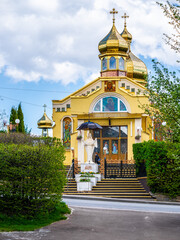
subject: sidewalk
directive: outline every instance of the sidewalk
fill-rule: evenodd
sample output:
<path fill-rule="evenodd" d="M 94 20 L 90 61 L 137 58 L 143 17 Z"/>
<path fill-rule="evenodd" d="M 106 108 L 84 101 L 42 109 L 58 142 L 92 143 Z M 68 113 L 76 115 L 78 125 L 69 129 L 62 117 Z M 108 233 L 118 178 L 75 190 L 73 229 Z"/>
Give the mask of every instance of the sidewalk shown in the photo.
<path fill-rule="evenodd" d="M 137 203 L 152 204 L 156 204 L 171 205 L 175 205 L 180 206 L 180 202 L 163 201 L 159 201 L 152 199 L 153 200 L 146 199 L 148 200 L 143 199 L 145 200 L 137 199 L 127 199 L 113 198 L 97 197 L 86 196 L 74 195 L 63 195 L 62 198 L 67 199 L 77 199 L 90 200 L 103 201 L 118 202 L 122 202 Z"/>

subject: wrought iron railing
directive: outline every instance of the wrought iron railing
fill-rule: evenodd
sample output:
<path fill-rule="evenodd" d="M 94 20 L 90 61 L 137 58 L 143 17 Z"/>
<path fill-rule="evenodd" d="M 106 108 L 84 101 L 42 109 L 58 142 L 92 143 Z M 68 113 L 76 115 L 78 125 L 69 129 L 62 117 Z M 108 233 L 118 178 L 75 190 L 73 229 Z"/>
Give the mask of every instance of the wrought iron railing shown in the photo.
<path fill-rule="evenodd" d="M 123 161 L 121 161 L 118 163 L 107 163 L 106 158 L 104 159 L 105 177 L 106 178 L 135 178 L 136 176 L 136 165 L 134 164 L 123 163 Z"/>
<path fill-rule="evenodd" d="M 69 187 L 70 182 L 71 184 L 72 179 L 76 178 L 75 177 L 74 170 L 74 160 L 73 158 L 72 163 L 69 169 L 66 177 L 67 179 L 67 191 Z"/>

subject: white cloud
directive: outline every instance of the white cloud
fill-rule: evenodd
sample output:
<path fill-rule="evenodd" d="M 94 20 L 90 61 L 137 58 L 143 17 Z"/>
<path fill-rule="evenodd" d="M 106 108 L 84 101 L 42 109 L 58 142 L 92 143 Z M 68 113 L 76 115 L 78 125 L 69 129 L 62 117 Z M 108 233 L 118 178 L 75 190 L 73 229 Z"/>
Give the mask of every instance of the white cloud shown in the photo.
<path fill-rule="evenodd" d="M 99 72 L 94 72 L 96 73 L 92 73 L 88 76 L 90 77 L 87 77 L 85 82 L 86 84 L 94 80 L 99 77 L 100 77 L 100 76 Z"/>
<path fill-rule="evenodd" d="M 66 85 L 70 83 L 74 83 L 80 78 L 86 77 L 86 73 L 85 68 L 77 64 L 69 62 L 64 62 L 62 63 L 54 63 L 53 66 L 54 69 L 52 77 L 55 81 L 62 81 L 64 85 Z"/>
<path fill-rule="evenodd" d="M 0 74 L 2 70 L 5 65 L 6 62 L 3 56 L 4 55 L 0 55 Z"/>
<path fill-rule="evenodd" d="M 18 69 L 14 67 L 8 67 L 6 73 L 6 75 L 12 78 L 16 81 L 20 81 L 25 80 L 29 82 L 33 81 L 36 82 L 40 80 L 41 76 L 40 74 L 32 71 L 33 72 L 26 72 Z"/>
<path fill-rule="evenodd" d="M 163 63 L 174 65 L 176 64 L 177 55 L 163 42 L 163 33 L 171 33 L 172 29 L 159 6 L 152 0 L 96 0 L 92 1 L 86 0 L 67 1 L 59 0 L 29 0 L 25 1 L 21 0 L 16 1 L 8 0 L 0 0 L 0 70 L 5 66 L 5 74 L 17 81 L 25 80 L 28 81 L 38 81 L 42 79 L 49 81 L 60 81 L 65 84 L 78 81 L 79 78 L 87 82 L 99 75 L 96 73 L 100 71 L 100 63 L 98 57 L 98 43 L 109 31 L 112 25 L 112 17 L 108 12 L 114 7 L 120 12 L 116 17 L 116 26 L 120 33 L 123 29 L 123 19 L 120 17 L 126 12 L 130 17 L 127 21 L 128 30 L 133 36 L 132 51 L 137 55 L 143 55 L 144 57 L 157 58 Z M 160 2 L 167 2 L 164 0 Z"/>
<path fill-rule="evenodd" d="M 52 12 L 56 11 L 56 10 L 58 7 L 58 0 L 26 0 L 28 5 L 29 5 L 29 7 L 35 10 L 47 12 Z"/>

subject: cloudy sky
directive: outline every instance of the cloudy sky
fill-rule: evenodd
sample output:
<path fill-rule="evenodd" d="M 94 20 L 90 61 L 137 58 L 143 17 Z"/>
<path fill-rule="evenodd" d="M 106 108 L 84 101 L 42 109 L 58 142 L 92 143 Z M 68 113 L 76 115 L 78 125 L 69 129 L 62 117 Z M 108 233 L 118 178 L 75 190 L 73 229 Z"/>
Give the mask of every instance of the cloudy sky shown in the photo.
<path fill-rule="evenodd" d="M 156 58 L 164 64 L 170 67 L 177 67 L 176 63 L 177 55 L 163 42 L 163 33 L 171 33 L 172 29 L 160 8 L 154 0 L 72 0 L 66 1 L 62 0 L 0 0 L 0 114 L 4 108 L 8 116 L 12 106 L 17 106 L 21 101 L 24 114 L 25 122 L 35 135 L 42 133 L 37 128 L 37 122 L 44 112 L 42 106 L 45 102 L 48 105 L 47 112 L 50 118 L 52 114 L 52 99 L 60 99 L 66 96 L 81 87 L 86 83 L 94 79 L 99 76 L 100 68 L 100 62 L 98 58 L 98 42 L 108 33 L 112 26 L 112 16 L 108 13 L 114 6 L 119 13 L 116 17 L 116 26 L 120 33 L 122 32 L 124 23 L 121 17 L 125 12 L 129 15 L 127 22 L 127 28 L 133 37 L 132 52 L 143 60 L 150 71 L 152 67 L 151 59 Z"/>

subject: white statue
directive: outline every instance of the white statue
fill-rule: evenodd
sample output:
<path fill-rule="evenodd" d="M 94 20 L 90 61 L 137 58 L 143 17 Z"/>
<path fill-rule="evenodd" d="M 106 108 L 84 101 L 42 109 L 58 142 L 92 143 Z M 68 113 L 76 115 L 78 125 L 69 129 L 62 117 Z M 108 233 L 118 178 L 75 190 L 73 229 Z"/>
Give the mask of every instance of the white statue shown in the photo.
<path fill-rule="evenodd" d="M 92 133 L 88 133 L 87 135 L 87 139 L 84 141 L 84 145 L 87 153 L 87 162 L 89 163 L 93 163 L 92 158 L 93 153 L 94 151 L 94 147 L 97 147 L 97 139 L 93 140 L 91 134 Z"/>

